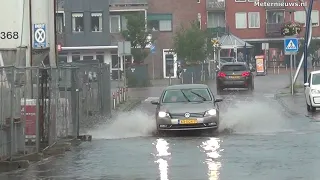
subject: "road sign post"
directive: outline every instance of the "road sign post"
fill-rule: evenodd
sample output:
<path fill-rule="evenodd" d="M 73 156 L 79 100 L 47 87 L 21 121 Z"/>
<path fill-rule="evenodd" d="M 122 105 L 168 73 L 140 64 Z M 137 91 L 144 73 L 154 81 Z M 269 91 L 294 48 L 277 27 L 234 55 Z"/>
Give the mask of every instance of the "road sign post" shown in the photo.
<path fill-rule="evenodd" d="M 152 66 L 153 80 L 155 79 L 155 68 L 154 55 L 156 51 L 156 49 L 155 44 L 151 44 L 150 49 L 151 54 L 152 52 Z"/>
<path fill-rule="evenodd" d="M 123 68 L 124 82 L 124 86 L 127 87 L 126 76 L 126 63 L 125 56 L 127 56 L 131 55 L 131 42 L 129 41 L 121 41 L 123 42 L 118 42 L 118 86 L 120 89 L 120 79 L 121 63 L 123 63 Z"/>
<path fill-rule="evenodd" d="M 297 38 L 293 37 L 289 37 L 284 39 L 284 43 L 285 55 L 290 55 L 290 76 L 291 92 L 292 96 L 294 93 L 294 89 L 293 72 L 293 55 L 294 57 L 297 53 L 299 49 L 299 42 Z"/>
<path fill-rule="evenodd" d="M 267 73 L 267 62 L 269 62 L 269 43 L 262 43 L 262 50 L 264 50 L 264 57 L 262 61 L 263 63 L 263 69 L 264 71 L 262 75 L 267 75 L 268 71 Z"/>
<path fill-rule="evenodd" d="M 47 47 L 46 38 L 46 25 L 44 24 L 34 24 L 34 37 L 33 48 L 38 49 L 46 48 Z"/>

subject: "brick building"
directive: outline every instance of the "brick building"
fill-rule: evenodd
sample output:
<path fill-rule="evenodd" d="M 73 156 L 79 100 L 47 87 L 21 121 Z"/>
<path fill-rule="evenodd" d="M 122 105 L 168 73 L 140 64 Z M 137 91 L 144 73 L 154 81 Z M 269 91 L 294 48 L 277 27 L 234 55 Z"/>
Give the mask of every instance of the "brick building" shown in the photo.
<path fill-rule="evenodd" d="M 154 29 L 152 35 L 157 39 L 155 43 L 156 48 L 156 52 L 154 54 L 150 54 L 145 61 L 149 67 L 149 74 L 153 74 L 153 65 L 152 61 L 154 60 L 155 73 L 154 73 L 156 78 L 160 77 L 169 78 L 170 68 L 176 70 L 177 66 L 177 57 L 169 51 L 173 46 L 173 38 L 176 31 L 180 28 L 182 24 L 186 25 L 188 23 L 192 21 L 199 20 L 201 21 L 201 25 L 205 25 L 205 19 L 203 20 L 202 18 L 206 12 L 204 4 L 201 0 L 159 0 L 148 0 L 148 13 L 147 18 L 148 22 L 148 26 Z"/>
<path fill-rule="evenodd" d="M 227 26 L 231 33 L 255 46 L 255 52 L 261 51 L 261 44 L 268 41 L 270 49 L 271 48 L 283 49 L 283 37 L 281 34 L 281 28 L 285 22 L 292 20 L 297 21 L 301 23 L 305 23 L 305 13 L 303 5 L 294 0 L 260 0 L 261 5 L 255 4 L 256 0 L 206 0 L 207 18 L 207 27 L 213 31 L 224 30 Z M 312 14 L 313 34 L 314 39 L 319 39 L 320 37 L 319 17 L 320 3 L 319 1 L 314 1 Z M 286 6 L 261 6 L 265 2 L 286 2 Z M 304 36 L 304 30 L 299 36 Z M 306 5 L 310 1 L 307 1 Z"/>

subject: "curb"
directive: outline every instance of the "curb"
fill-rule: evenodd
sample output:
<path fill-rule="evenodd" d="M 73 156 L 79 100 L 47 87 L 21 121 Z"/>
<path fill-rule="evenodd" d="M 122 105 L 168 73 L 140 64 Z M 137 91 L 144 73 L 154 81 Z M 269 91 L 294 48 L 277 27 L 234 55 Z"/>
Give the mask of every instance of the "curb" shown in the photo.
<path fill-rule="evenodd" d="M 285 110 L 285 111 L 294 116 L 298 115 L 300 116 L 301 114 L 296 112 L 287 106 L 287 105 L 282 98 L 285 97 L 293 96 L 291 94 L 292 93 L 284 93 L 279 91 L 284 89 L 278 89 L 276 93 L 274 94 L 274 98 Z M 298 93 L 294 95 L 294 96 L 299 95 L 297 96 L 304 94 L 302 93 Z"/>
<path fill-rule="evenodd" d="M 122 109 L 122 111 L 127 112 L 132 110 L 136 107 L 141 104 L 142 100 L 140 99 L 132 99 L 132 100 L 128 105 L 123 108 L 125 109 Z"/>

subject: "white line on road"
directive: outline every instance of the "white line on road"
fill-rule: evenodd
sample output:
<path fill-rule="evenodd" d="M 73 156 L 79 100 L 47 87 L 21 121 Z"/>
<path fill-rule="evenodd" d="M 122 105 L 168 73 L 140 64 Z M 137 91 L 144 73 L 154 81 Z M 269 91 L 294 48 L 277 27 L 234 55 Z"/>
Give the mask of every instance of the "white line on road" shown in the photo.
<path fill-rule="evenodd" d="M 157 100 L 159 100 L 159 97 L 149 97 L 145 99 L 145 102 L 149 102 Z"/>

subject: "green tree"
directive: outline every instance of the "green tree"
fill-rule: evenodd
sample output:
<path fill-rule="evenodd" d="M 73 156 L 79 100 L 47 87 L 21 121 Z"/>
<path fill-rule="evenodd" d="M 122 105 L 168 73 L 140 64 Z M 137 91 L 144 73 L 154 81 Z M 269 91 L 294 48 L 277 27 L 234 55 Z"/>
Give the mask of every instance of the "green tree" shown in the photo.
<path fill-rule="evenodd" d="M 126 16 L 127 22 L 127 30 L 121 31 L 122 35 L 126 41 L 130 41 L 132 47 L 131 52 L 133 57 L 135 61 L 135 63 L 142 63 L 144 59 L 148 56 L 149 53 L 147 49 L 146 51 L 146 47 L 150 42 L 149 38 L 148 37 L 150 33 L 147 29 L 146 26 L 145 14 L 140 12 L 138 13 L 132 13 Z"/>
<path fill-rule="evenodd" d="M 196 63 L 201 62 L 207 58 L 208 51 L 207 49 L 208 37 L 206 32 L 200 29 L 198 24 L 195 20 L 195 22 L 191 22 L 189 27 L 187 29 L 185 26 L 181 26 L 181 27 L 175 34 L 174 38 L 173 51 L 177 54 L 178 58 L 183 60 L 188 64 L 192 64 Z"/>
<path fill-rule="evenodd" d="M 312 39 L 309 46 L 308 51 L 308 55 L 310 54 L 314 54 L 319 48 L 320 46 L 318 45 L 319 41 L 320 40 Z M 301 57 L 304 51 L 304 40 L 302 40 L 298 43 L 300 44 L 299 49 L 297 56 L 297 57 Z"/>

